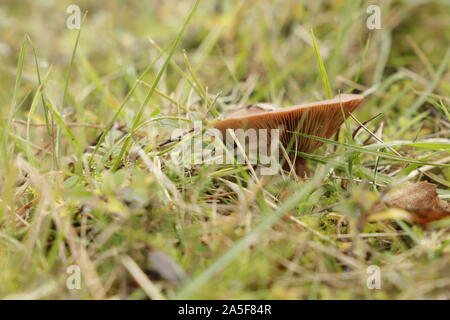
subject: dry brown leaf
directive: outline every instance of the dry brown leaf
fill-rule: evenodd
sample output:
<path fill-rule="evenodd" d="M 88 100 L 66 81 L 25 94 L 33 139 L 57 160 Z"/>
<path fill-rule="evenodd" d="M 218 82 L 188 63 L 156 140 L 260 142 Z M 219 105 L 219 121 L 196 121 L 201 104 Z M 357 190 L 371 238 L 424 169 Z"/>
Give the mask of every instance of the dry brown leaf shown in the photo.
<path fill-rule="evenodd" d="M 426 182 L 421 182 L 417 183 L 405 183 L 395 188 L 386 194 L 386 199 L 383 203 L 387 206 L 406 210 L 411 213 L 414 221 L 422 224 L 426 224 L 430 222 L 450 217 L 450 204 L 446 201 L 439 199 L 436 189 L 436 185 Z"/>
<path fill-rule="evenodd" d="M 446 211 L 449 211 L 450 213 L 450 202 L 444 200 L 440 200 L 439 203 L 439 207 Z"/>
<path fill-rule="evenodd" d="M 417 210 L 422 209 L 433 208 L 437 206 L 439 200 L 435 185 L 427 182 L 421 182 L 417 183 L 406 183 L 394 188 L 386 194 L 386 198 L 385 203 L 389 206 L 396 207 L 408 210 Z"/>
<path fill-rule="evenodd" d="M 450 217 L 450 212 L 444 210 L 440 208 L 432 208 L 430 209 L 422 209 L 414 211 L 412 211 L 413 215 L 414 221 L 419 223 L 422 224 L 427 224 L 427 223 L 439 220 Z"/>

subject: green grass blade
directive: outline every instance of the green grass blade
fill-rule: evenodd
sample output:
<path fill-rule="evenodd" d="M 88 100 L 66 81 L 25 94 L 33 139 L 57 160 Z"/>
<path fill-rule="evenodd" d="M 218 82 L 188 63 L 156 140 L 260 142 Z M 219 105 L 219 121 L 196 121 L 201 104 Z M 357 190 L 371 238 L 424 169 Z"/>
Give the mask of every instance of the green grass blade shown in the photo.
<path fill-rule="evenodd" d="M 331 87 L 325 67 L 324 63 L 321 56 L 314 34 L 313 29 L 311 29 L 311 35 L 314 48 L 314 50 L 317 60 L 320 73 L 324 90 L 327 98 L 330 99 L 334 96 L 333 95 Z"/>
<path fill-rule="evenodd" d="M 159 71 L 150 89 L 135 118 L 131 127 L 131 129 L 133 132 L 140 122 L 145 109 L 157 86 L 161 78 L 168 66 L 171 60 L 173 55 L 179 44 L 183 35 L 197 8 L 201 0 L 196 0 L 193 6 L 180 31 L 174 41 L 172 45 L 168 55 L 163 65 Z M 125 141 L 118 156 L 115 161 L 112 169 L 115 170 L 119 167 L 123 157 L 128 147 L 130 136 Z"/>
<path fill-rule="evenodd" d="M 374 155 L 383 158 L 388 159 L 395 160 L 406 163 L 414 163 L 424 165 L 431 165 L 441 167 L 450 167 L 450 164 L 442 164 L 423 161 L 408 158 L 390 154 L 383 152 L 370 150 L 369 148 L 352 145 L 347 143 L 343 143 L 328 139 L 320 137 L 309 135 L 304 133 L 294 132 L 291 131 L 291 133 L 319 141 L 329 144 L 337 146 L 341 146 L 350 150 L 356 151 L 362 153 Z M 386 146 L 381 144 L 376 147 Z"/>
<path fill-rule="evenodd" d="M 41 100 L 43 108 L 44 117 L 46 125 L 48 135 L 51 137 L 52 132 L 51 131 L 51 125 L 50 120 L 48 116 L 48 110 L 45 103 L 44 95 L 42 92 L 41 99 Z M 40 71 L 36 50 L 30 38 L 28 36 L 28 41 L 33 51 L 33 55 L 34 57 L 36 70 L 39 87 L 42 83 Z"/>
<path fill-rule="evenodd" d="M 82 152 L 81 146 L 71 128 L 64 122 L 63 118 L 59 112 L 53 104 L 47 98 L 46 102 L 48 109 L 51 111 L 54 118 L 57 124 L 65 133 L 68 136 L 69 140 L 73 147 L 76 153 L 79 158 L 80 161 Z"/>
<path fill-rule="evenodd" d="M 17 67 L 17 71 L 13 93 L 7 120 L 3 127 L 3 131 L 1 145 L 1 159 L 3 168 L 7 168 L 9 160 L 8 151 L 7 153 L 8 145 L 9 131 L 11 128 L 11 124 L 13 117 L 17 110 L 16 109 L 17 100 L 19 93 L 19 89 L 22 81 L 23 71 L 26 53 L 27 45 L 27 40 L 25 36 L 22 42 L 19 55 Z"/>
<path fill-rule="evenodd" d="M 76 54 L 81 34 L 82 26 L 80 26 L 77 33 L 75 43 L 72 52 L 70 61 L 69 66 L 66 72 L 61 109 L 63 110 L 65 107 L 67 102 L 71 77 Z M 61 117 L 61 115 L 57 112 L 56 107 L 52 109 L 53 114 L 57 117 L 56 121 L 58 124 L 56 136 L 56 163 L 57 167 L 60 167 L 61 151 L 61 128 L 60 126 L 64 123 Z M 81 149 L 71 130 L 64 124 L 63 127 L 64 131 L 67 133 L 71 140 L 71 142 L 75 147 L 77 153 L 81 154 Z M 83 21 L 85 17 L 84 15 Z"/>
<path fill-rule="evenodd" d="M 447 50 L 445 55 L 433 79 L 429 85 L 423 93 L 406 111 L 404 116 L 406 117 L 410 117 L 413 113 L 417 111 L 417 110 L 426 100 L 430 94 L 431 94 L 438 84 L 443 74 L 447 69 L 450 59 L 450 46 Z"/>
<path fill-rule="evenodd" d="M 266 230 L 275 224 L 284 214 L 293 209 L 313 191 L 321 182 L 332 167 L 328 164 L 327 166 L 320 168 L 323 170 L 317 170 L 313 179 L 307 183 L 301 188 L 297 189 L 292 195 L 287 202 L 283 204 L 276 210 L 266 215 L 260 223 L 247 235 L 243 238 L 237 241 L 235 245 L 222 256 L 212 264 L 196 278 L 195 278 L 184 287 L 179 293 L 174 296 L 174 299 L 187 299 L 198 290 L 235 259 L 246 249 L 257 240 L 260 235 Z"/>
<path fill-rule="evenodd" d="M 30 132 L 30 124 L 38 103 L 41 99 L 43 94 L 43 89 L 46 83 L 50 73 L 50 69 L 49 71 L 37 89 L 34 97 L 31 104 L 30 109 L 28 113 L 26 128 L 26 133 L 27 141 L 26 148 L 27 158 L 33 166 L 37 166 L 37 162 L 32 152 L 31 146 L 32 144 Z"/>

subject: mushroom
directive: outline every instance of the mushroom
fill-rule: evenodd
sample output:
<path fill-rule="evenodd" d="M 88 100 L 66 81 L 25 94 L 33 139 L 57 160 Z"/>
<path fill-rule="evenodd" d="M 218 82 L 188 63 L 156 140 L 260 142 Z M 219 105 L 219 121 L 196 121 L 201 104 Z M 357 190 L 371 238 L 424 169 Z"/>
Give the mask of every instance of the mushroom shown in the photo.
<path fill-rule="evenodd" d="M 342 94 L 330 99 L 311 103 L 307 103 L 284 108 L 277 108 L 269 104 L 256 104 L 241 108 L 233 112 L 226 118 L 213 124 L 214 128 L 220 130 L 223 137 L 226 137 L 228 129 L 256 129 L 257 133 L 259 129 L 280 129 L 280 141 L 284 148 L 288 149 L 289 146 L 298 152 L 310 153 L 322 145 L 321 141 L 294 134 L 297 132 L 319 137 L 328 138 L 334 135 L 347 117 L 360 105 L 363 100 L 363 96 L 355 94 Z M 297 175 L 301 177 L 308 173 L 306 160 L 295 155 L 290 157 Z M 290 166 L 285 162 L 283 166 L 284 169 L 289 169 Z"/>

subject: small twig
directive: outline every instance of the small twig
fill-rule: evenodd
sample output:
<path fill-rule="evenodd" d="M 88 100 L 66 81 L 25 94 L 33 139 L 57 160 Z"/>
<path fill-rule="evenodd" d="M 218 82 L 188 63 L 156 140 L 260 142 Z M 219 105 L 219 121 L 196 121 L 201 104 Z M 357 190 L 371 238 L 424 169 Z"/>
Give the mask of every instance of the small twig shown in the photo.
<path fill-rule="evenodd" d="M 359 133 L 360 129 L 362 129 L 366 124 L 375 119 L 381 115 L 383 114 L 381 113 L 378 114 L 360 124 L 357 129 L 353 132 L 352 136 L 353 140 L 358 133 Z"/>
<path fill-rule="evenodd" d="M 235 192 L 224 192 L 226 193 L 222 193 L 211 195 L 206 196 L 202 199 L 206 200 L 210 200 L 219 198 L 227 196 L 234 195 L 237 193 Z"/>
<path fill-rule="evenodd" d="M 426 165 L 414 170 L 408 174 L 407 178 L 413 178 L 419 174 L 419 173 L 426 174 L 425 172 L 435 168 L 435 166 L 430 165 Z M 450 157 L 448 157 L 435 161 L 436 164 L 444 164 L 450 162 Z"/>
<path fill-rule="evenodd" d="M 157 148 L 160 148 L 170 143 L 177 142 L 181 141 L 182 137 L 190 133 L 194 132 L 195 129 L 194 128 L 187 131 L 182 135 L 175 138 L 172 138 L 165 141 L 158 145 Z"/>

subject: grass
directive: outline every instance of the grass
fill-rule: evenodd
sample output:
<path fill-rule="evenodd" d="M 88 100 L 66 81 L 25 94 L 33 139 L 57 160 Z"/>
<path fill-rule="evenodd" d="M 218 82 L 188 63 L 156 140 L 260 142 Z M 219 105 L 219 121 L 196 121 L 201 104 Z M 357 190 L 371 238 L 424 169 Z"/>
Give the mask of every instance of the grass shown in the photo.
<path fill-rule="evenodd" d="M 428 181 L 437 185 L 440 198 L 450 200 L 450 84 L 450 30 L 447 1 L 416 2 L 397 0 L 381 2 L 382 30 L 367 30 L 366 23 L 368 1 L 176 1 L 123 3 L 78 1 L 85 17 L 80 31 L 65 28 L 66 9 L 72 2 L 63 0 L 48 6 L 32 1 L 5 1 L 0 8 L 2 35 L 0 42 L 0 143 L 0 298 L 37 299 L 146 299 L 195 298 L 218 299 L 449 299 L 450 226 L 447 219 L 425 226 L 394 219 L 361 223 L 390 188 L 406 181 Z M 365 94 L 366 103 L 349 118 L 335 137 L 329 139 L 317 138 L 325 144 L 313 154 L 298 154 L 309 160 L 310 179 L 297 179 L 286 172 L 258 178 L 242 163 L 178 165 L 171 152 L 203 133 L 191 130 L 194 121 L 201 121 L 203 129 L 232 109 L 263 101 L 285 106 L 327 98 L 341 91 Z M 381 267 L 382 287 L 379 291 L 366 288 L 367 266 Z M 79 291 L 66 288 L 68 266 L 79 265 L 83 279 Z M 164 144 L 178 128 L 186 134 L 179 140 Z"/>

